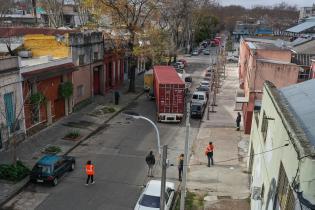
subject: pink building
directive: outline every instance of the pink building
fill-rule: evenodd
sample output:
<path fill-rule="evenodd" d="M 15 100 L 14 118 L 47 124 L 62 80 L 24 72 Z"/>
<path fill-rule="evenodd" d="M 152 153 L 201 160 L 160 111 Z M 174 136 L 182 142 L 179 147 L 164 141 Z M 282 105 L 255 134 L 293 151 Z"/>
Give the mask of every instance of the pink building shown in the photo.
<path fill-rule="evenodd" d="M 277 46 L 277 42 L 273 40 L 259 39 L 247 38 L 241 40 L 240 45 L 239 75 L 240 83 L 240 88 L 244 91 L 243 99 L 241 100 L 242 105 L 244 129 L 245 134 L 249 134 L 251 130 L 252 115 L 255 109 L 259 110 L 262 96 L 263 84 L 266 80 L 271 81 L 278 88 L 297 83 L 298 78 L 299 68 L 296 64 L 291 63 L 291 50 L 287 48 Z M 236 101 L 237 104 L 240 101 Z"/>
<path fill-rule="evenodd" d="M 312 59 L 311 62 L 311 79 L 315 79 L 315 59 Z"/>

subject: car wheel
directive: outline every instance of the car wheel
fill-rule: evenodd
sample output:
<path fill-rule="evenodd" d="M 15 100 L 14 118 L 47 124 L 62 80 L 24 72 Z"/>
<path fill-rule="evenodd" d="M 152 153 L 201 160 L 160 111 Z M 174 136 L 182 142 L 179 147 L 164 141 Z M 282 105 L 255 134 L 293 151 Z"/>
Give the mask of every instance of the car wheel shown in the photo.
<path fill-rule="evenodd" d="M 55 177 L 52 182 L 52 185 L 55 186 L 58 184 L 58 179 L 59 178 Z"/>
<path fill-rule="evenodd" d="M 72 163 L 70 167 L 70 171 L 73 171 L 75 168 L 75 163 Z"/>

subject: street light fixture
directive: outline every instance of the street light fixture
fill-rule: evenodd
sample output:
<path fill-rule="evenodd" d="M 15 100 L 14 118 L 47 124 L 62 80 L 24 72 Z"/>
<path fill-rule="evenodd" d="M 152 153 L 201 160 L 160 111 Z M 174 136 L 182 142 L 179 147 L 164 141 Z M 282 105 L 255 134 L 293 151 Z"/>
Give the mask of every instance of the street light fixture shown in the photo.
<path fill-rule="evenodd" d="M 161 153 L 160 136 L 159 131 L 155 123 L 151 120 L 150 119 L 143 116 L 136 112 L 132 111 L 125 111 L 121 113 L 124 115 L 130 117 L 134 119 L 142 119 L 147 121 L 154 127 L 156 132 L 157 142 L 158 152 L 161 158 Z"/>

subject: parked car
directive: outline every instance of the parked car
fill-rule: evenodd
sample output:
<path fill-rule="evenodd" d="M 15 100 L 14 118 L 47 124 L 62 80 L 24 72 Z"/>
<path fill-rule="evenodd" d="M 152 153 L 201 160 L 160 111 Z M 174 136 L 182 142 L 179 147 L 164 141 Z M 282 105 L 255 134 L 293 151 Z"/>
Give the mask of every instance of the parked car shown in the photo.
<path fill-rule="evenodd" d="M 205 92 L 208 99 L 209 97 L 209 95 L 210 87 L 202 86 L 198 87 L 196 90 L 199 92 Z"/>
<path fill-rule="evenodd" d="M 55 186 L 57 185 L 59 180 L 65 173 L 69 171 L 73 171 L 75 167 L 75 158 L 71 156 L 46 155 L 40 159 L 35 165 L 32 170 L 30 176 L 30 181 L 36 183 L 42 183 L 47 182 Z"/>
<path fill-rule="evenodd" d="M 201 91 L 198 91 L 194 92 L 192 96 L 191 103 L 195 103 L 195 102 L 199 103 L 197 102 L 204 104 L 204 106 L 207 102 L 207 96 L 205 92 Z"/>
<path fill-rule="evenodd" d="M 160 208 L 160 201 L 161 185 L 161 181 L 159 180 L 150 180 L 147 184 L 145 188 L 139 198 L 134 209 L 135 210 L 159 210 Z M 166 182 L 165 193 L 165 210 L 170 210 L 174 198 L 175 190 L 175 184 L 172 182 Z"/>
<path fill-rule="evenodd" d="M 193 102 L 195 103 L 191 103 L 190 111 L 190 115 L 193 119 L 195 117 L 199 118 L 202 118 L 204 113 L 205 108 L 205 104 L 204 104 L 197 102 Z"/>
<path fill-rule="evenodd" d="M 198 56 L 199 55 L 199 51 L 197 50 L 193 50 L 192 55 L 194 56 Z"/>
<path fill-rule="evenodd" d="M 203 86 L 210 87 L 210 82 L 205 80 L 204 80 L 200 82 L 200 86 Z"/>
<path fill-rule="evenodd" d="M 183 65 L 185 64 L 179 61 L 175 63 L 177 64 L 179 68 L 184 69 L 185 66 Z"/>
<path fill-rule="evenodd" d="M 203 54 L 206 55 L 210 55 L 210 51 L 208 50 L 203 50 Z"/>
<path fill-rule="evenodd" d="M 188 62 L 184 59 L 179 59 L 178 61 L 183 63 L 186 68 L 188 66 Z"/>
<path fill-rule="evenodd" d="M 236 56 L 228 56 L 227 59 L 228 62 L 238 62 L 239 58 Z"/>

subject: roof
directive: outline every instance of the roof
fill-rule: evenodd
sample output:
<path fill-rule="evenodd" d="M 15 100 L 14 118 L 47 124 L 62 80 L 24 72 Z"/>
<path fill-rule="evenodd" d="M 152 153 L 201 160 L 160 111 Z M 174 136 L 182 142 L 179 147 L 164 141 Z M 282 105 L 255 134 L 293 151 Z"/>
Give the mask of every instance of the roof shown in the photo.
<path fill-rule="evenodd" d="M 293 63 L 287 62 L 275 60 L 267 59 L 256 59 L 256 61 L 260 62 L 269 63 L 283 65 L 296 65 Z"/>
<path fill-rule="evenodd" d="M 144 193 L 147 195 L 157 196 L 160 197 L 161 187 L 161 181 L 159 180 L 150 180 L 148 183 L 148 187 L 146 189 Z M 166 187 L 168 187 L 174 189 L 175 187 L 174 183 L 170 182 L 166 182 Z"/>
<path fill-rule="evenodd" d="M 269 50 L 289 50 L 287 46 L 288 44 L 286 41 L 279 39 L 274 40 L 274 39 L 253 38 L 244 38 L 244 40 L 247 44 L 250 49 L 254 49 Z"/>
<path fill-rule="evenodd" d="M 47 155 L 43 157 L 36 163 L 38 163 L 44 165 L 50 165 L 56 162 L 62 158 L 60 156 L 52 155 Z"/>
<path fill-rule="evenodd" d="M 292 50 L 297 53 L 310 54 L 315 54 L 315 40 L 308 40 L 307 42 L 301 43 L 300 44 L 293 47 Z"/>
<path fill-rule="evenodd" d="M 0 53 L 7 53 L 9 52 L 6 44 L 4 43 L 0 43 Z M 14 43 L 10 44 L 10 46 L 12 51 L 16 49 L 22 45 L 22 43 Z"/>
<path fill-rule="evenodd" d="M 162 84 L 179 84 L 184 85 L 184 83 L 180 77 L 178 75 L 174 67 L 170 66 L 154 66 L 154 75 L 156 79 L 157 80 Z"/>
<path fill-rule="evenodd" d="M 1 38 L 6 37 L 22 36 L 30 34 L 35 34 L 54 35 L 62 35 L 67 33 L 79 31 L 77 30 L 65 30 L 49 28 L 39 28 L 21 27 L 0 27 L 0 36 Z"/>
<path fill-rule="evenodd" d="M 283 97 L 288 101 L 289 107 L 304 131 L 306 135 L 312 146 L 315 146 L 315 105 L 314 107 L 315 101 L 315 79 L 289 86 L 279 89 L 279 90 Z"/>
<path fill-rule="evenodd" d="M 311 18 L 308 19 L 304 22 L 288 29 L 286 31 L 288 32 L 299 33 L 311 28 L 315 27 L 315 19 Z"/>
<path fill-rule="evenodd" d="M 266 34 L 270 35 L 274 33 L 273 32 L 271 29 L 267 29 L 259 28 L 261 29 L 256 29 L 255 34 Z"/>

